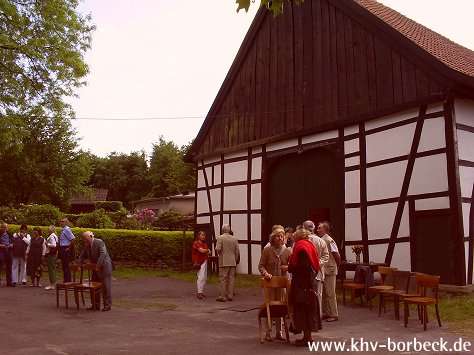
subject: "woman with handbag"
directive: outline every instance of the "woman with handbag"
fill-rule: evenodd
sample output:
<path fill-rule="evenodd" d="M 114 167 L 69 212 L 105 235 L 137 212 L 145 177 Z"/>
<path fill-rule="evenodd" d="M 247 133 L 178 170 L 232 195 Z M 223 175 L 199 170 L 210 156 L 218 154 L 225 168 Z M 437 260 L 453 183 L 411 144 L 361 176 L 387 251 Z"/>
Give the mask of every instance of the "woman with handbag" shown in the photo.
<path fill-rule="evenodd" d="M 56 274 L 56 268 L 57 254 L 59 249 L 59 245 L 58 238 L 56 234 L 56 228 L 53 224 L 47 228 L 50 234 L 46 241 L 47 254 L 48 264 L 48 271 L 50 284 L 44 288 L 48 290 L 55 290 Z"/>
<path fill-rule="evenodd" d="M 293 236 L 294 244 L 292 253 L 289 262 L 288 271 L 292 273 L 292 281 L 289 301 L 293 309 L 293 317 L 294 323 L 290 329 L 293 333 L 298 334 L 303 332 L 303 338 L 295 340 L 295 345 L 300 346 L 307 346 L 308 342 L 313 341 L 311 332 L 316 332 L 321 329 L 321 319 L 319 303 L 316 291 L 316 272 L 320 269 L 318 252 L 316 248 L 308 238 L 309 231 L 302 229 L 296 231 Z"/>
<path fill-rule="evenodd" d="M 193 244 L 192 251 L 192 256 L 193 266 L 196 270 L 197 274 L 197 299 L 203 299 L 207 297 L 203 293 L 204 287 L 206 283 L 207 277 L 207 261 L 208 257 L 211 253 L 206 243 L 205 244 L 206 237 L 206 233 L 203 231 L 199 231 L 196 240 Z"/>
<path fill-rule="evenodd" d="M 13 243 L 12 254 L 12 285 L 16 285 L 20 282 L 24 285 L 26 285 L 26 251 L 31 240 L 30 236 L 27 232 L 27 225 L 23 224 L 20 227 L 19 232 L 14 234 L 12 239 Z M 19 271 L 20 273 L 20 279 L 19 276 Z"/>

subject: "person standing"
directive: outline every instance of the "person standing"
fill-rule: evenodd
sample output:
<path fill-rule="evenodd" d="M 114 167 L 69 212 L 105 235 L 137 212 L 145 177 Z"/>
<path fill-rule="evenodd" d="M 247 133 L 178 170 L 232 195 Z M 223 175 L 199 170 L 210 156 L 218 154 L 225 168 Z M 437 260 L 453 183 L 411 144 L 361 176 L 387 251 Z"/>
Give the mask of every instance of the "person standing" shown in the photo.
<path fill-rule="evenodd" d="M 195 264 L 199 264 L 200 268 L 196 270 L 197 274 L 197 298 L 202 299 L 207 298 L 203 293 L 204 287 L 206 283 L 207 277 L 207 262 L 208 258 L 211 253 L 206 243 L 205 242 L 206 238 L 206 234 L 204 231 L 200 231 L 197 236 L 197 238 L 192 247 L 192 259 Z"/>
<path fill-rule="evenodd" d="M 59 242 L 60 240 L 59 257 L 61 260 L 63 275 L 63 282 L 71 282 L 71 269 L 70 265 L 72 253 L 72 249 L 74 246 L 75 241 L 75 237 L 71 229 L 68 225 L 68 218 L 62 218 L 60 222 L 62 227 L 62 231 L 61 232 Z"/>
<path fill-rule="evenodd" d="M 47 252 L 48 266 L 48 270 L 50 285 L 46 286 L 45 289 L 50 290 L 54 290 L 56 281 L 56 267 L 57 255 L 59 244 L 58 238 L 56 234 L 56 227 L 52 224 L 48 229 L 50 234 L 46 241 Z"/>
<path fill-rule="evenodd" d="M 46 254 L 46 247 L 44 238 L 42 236 L 42 229 L 36 226 L 33 230 L 33 237 L 31 240 L 26 252 L 27 258 L 27 273 L 31 279 L 31 283 L 30 287 L 41 287 L 40 283 L 41 272 L 40 271 L 43 256 Z M 36 280 L 36 286 L 35 283 L 35 278 Z"/>
<path fill-rule="evenodd" d="M 325 276 L 324 271 L 324 266 L 328 263 L 329 259 L 329 253 L 327 245 L 318 235 L 314 234 L 315 224 L 310 220 L 308 220 L 303 223 L 303 228 L 310 233 L 308 238 L 315 246 L 318 252 L 320 264 L 320 268 L 316 274 L 316 280 L 317 292 L 319 300 L 320 314 L 323 314 L 322 304 L 323 294 L 323 285 Z"/>
<path fill-rule="evenodd" d="M 26 251 L 30 243 L 31 239 L 30 235 L 27 232 L 27 225 L 23 224 L 20 227 L 19 232 L 13 235 L 12 260 L 12 281 L 13 285 L 19 284 L 19 280 L 23 285 L 26 285 Z M 19 276 L 19 271 L 20 273 L 20 279 Z"/>
<path fill-rule="evenodd" d="M 0 269 L 3 264 L 5 267 L 7 287 L 15 287 L 12 282 L 12 266 L 11 249 L 13 246 L 13 235 L 8 230 L 8 224 L 3 222 L 0 231 Z"/>
<path fill-rule="evenodd" d="M 338 270 L 338 266 L 341 260 L 337 245 L 330 235 L 330 224 L 326 221 L 318 223 L 317 233 L 327 245 L 329 252 L 329 260 L 324 269 L 323 301 L 322 309 L 323 309 L 323 318 L 328 322 L 333 322 L 338 320 L 338 312 L 336 296 L 336 279 Z"/>
<path fill-rule="evenodd" d="M 84 249 L 78 259 L 78 266 L 81 267 L 86 259 L 95 264 L 95 269 L 92 274 L 91 281 L 98 281 L 102 283 L 102 289 L 103 307 L 102 311 L 110 311 L 112 306 L 111 283 L 111 279 L 112 271 L 116 269 L 107 251 L 105 244 L 102 239 L 95 238 L 91 231 L 87 231 L 82 234 L 85 245 Z M 100 297 L 97 297 L 95 308 L 100 310 Z M 94 310 L 93 305 L 87 309 L 90 310 Z"/>
<path fill-rule="evenodd" d="M 233 300 L 236 266 L 240 260 L 240 253 L 237 239 L 228 233 L 231 231 L 230 225 L 224 224 L 222 227 L 222 235 L 218 236 L 215 250 L 217 252 L 219 259 L 219 295 L 216 301 L 222 302 L 231 301 Z"/>

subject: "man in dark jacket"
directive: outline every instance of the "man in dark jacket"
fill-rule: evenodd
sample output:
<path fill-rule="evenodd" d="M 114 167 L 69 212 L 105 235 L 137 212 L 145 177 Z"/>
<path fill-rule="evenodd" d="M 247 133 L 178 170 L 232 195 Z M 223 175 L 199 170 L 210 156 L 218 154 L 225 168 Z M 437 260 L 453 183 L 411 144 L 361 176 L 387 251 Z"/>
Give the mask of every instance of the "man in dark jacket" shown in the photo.
<path fill-rule="evenodd" d="M 12 266 L 11 249 L 13 246 L 13 235 L 8 230 L 8 223 L 3 223 L 0 230 L 0 268 L 5 264 L 7 287 L 15 287 L 12 283 Z"/>

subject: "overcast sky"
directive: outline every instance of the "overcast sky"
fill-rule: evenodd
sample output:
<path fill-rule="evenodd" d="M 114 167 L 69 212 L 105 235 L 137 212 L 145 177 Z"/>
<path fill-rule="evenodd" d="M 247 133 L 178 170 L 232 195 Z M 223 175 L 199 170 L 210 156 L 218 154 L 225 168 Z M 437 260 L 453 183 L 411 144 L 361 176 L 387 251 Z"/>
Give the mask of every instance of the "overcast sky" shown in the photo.
<path fill-rule="evenodd" d="M 103 157 L 112 152 L 127 153 L 144 150 L 149 155 L 152 151 L 152 145 L 158 141 L 160 135 L 180 146 L 189 143 L 196 135 L 227 73 L 258 8 L 259 0 L 254 3 L 248 13 L 235 11 L 237 6 L 233 0 L 85 0 L 78 9 L 83 13 L 91 13 L 97 29 L 94 33 L 92 47 L 85 58 L 90 67 L 90 74 L 87 78 L 88 85 L 78 91 L 80 97 L 71 101 L 76 112 L 77 119 L 72 122 L 77 131 L 81 148 Z M 472 33 L 472 15 L 474 11 L 474 0 L 381 0 L 388 6 L 460 44 L 474 50 L 474 37 Z"/>

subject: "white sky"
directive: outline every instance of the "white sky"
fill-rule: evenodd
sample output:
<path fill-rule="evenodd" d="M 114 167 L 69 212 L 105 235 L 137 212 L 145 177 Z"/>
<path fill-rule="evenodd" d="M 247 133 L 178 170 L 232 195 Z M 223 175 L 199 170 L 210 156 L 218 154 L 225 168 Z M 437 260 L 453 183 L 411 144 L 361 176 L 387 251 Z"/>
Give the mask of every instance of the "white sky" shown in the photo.
<path fill-rule="evenodd" d="M 86 55 L 86 61 L 90 67 L 90 74 L 87 78 L 88 85 L 78 91 L 80 98 L 71 101 L 78 119 L 73 121 L 83 149 L 103 157 L 112 152 L 127 153 L 144 150 L 147 154 L 151 154 L 153 145 L 161 134 L 168 141 L 173 141 L 179 146 L 189 143 L 196 135 L 228 71 L 258 8 L 259 0 L 252 4 L 248 13 L 235 11 L 238 5 L 232 0 L 85 0 L 79 8 L 82 13 L 91 13 L 97 29 L 94 33 L 92 48 Z M 380 0 L 386 5 L 464 46 L 474 50 L 474 37 L 472 33 L 472 15 L 474 11 L 474 0 Z M 138 120 L 141 118 L 169 118 L 161 120 Z M 127 117 L 126 121 L 108 120 Z"/>

